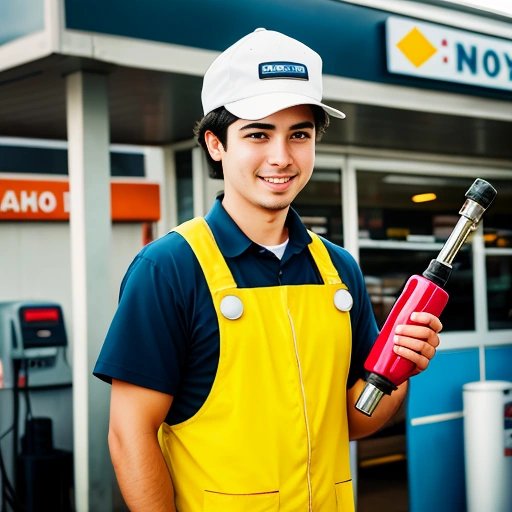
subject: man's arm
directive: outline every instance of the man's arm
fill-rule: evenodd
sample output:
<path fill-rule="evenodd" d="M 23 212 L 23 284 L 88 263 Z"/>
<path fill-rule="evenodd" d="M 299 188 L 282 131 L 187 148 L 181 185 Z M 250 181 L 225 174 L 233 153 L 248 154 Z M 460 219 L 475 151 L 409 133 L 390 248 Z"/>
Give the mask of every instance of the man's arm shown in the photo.
<path fill-rule="evenodd" d="M 410 319 L 422 325 L 397 325 L 394 350 L 396 354 L 412 361 L 417 367 L 416 373 L 423 371 L 428 367 L 430 360 L 434 357 L 439 341 L 438 333 L 442 330 L 442 324 L 438 318 L 428 313 L 413 313 Z M 347 408 L 350 439 L 357 439 L 370 435 L 381 428 L 395 415 L 406 396 L 408 383 L 404 382 L 389 396 L 384 396 L 371 417 L 366 416 L 354 407 L 365 384 L 360 378 L 347 392 Z"/>
<path fill-rule="evenodd" d="M 141 387 L 122 381 L 113 379 L 112 384 L 108 441 L 112 460 L 121 492 L 130 511 L 175 512 L 173 485 L 157 439 L 157 433 L 169 410 L 173 396 Z"/>

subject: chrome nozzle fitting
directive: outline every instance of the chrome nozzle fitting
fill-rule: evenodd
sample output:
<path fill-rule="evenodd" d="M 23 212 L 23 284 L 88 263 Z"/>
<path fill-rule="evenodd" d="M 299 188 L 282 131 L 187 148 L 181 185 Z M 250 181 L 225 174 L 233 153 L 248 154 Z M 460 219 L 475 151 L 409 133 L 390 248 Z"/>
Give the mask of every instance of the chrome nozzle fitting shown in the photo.
<path fill-rule="evenodd" d="M 375 386 L 371 383 L 366 383 L 364 388 L 355 405 L 356 409 L 368 416 L 372 416 L 375 409 L 379 403 L 381 399 L 384 394 L 384 392 Z"/>

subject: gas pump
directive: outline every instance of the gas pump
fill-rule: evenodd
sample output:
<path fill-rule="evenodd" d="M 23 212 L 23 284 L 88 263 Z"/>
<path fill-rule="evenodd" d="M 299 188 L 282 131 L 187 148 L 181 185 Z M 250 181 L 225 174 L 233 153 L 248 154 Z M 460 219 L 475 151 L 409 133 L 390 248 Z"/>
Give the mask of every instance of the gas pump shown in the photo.
<path fill-rule="evenodd" d="M 0 478 L 2 486 L 1 512 L 71 511 L 72 467 L 72 411 L 71 394 L 72 374 L 66 359 L 67 338 L 62 309 L 58 304 L 52 302 L 30 301 L 0 302 Z"/>

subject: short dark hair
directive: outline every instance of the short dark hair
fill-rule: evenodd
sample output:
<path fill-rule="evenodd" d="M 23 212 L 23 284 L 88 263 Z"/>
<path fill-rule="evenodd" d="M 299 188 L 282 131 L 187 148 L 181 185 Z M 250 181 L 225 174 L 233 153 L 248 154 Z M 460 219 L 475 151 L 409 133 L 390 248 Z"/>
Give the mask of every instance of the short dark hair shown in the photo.
<path fill-rule="evenodd" d="M 214 160 L 210 155 L 204 137 L 206 131 L 210 131 L 215 134 L 221 143 L 225 150 L 227 150 L 227 131 L 229 126 L 239 119 L 239 118 L 232 114 L 224 107 L 219 107 L 206 115 L 201 120 L 197 122 L 194 130 L 194 134 L 198 142 L 205 152 L 209 168 L 209 177 L 216 179 L 222 179 L 223 175 L 222 162 Z M 319 141 L 327 129 L 330 121 L 328 114 L 320 107 L 316 105 L 310 105 L 313 113 L 316 133 L 316 140 Z"/>

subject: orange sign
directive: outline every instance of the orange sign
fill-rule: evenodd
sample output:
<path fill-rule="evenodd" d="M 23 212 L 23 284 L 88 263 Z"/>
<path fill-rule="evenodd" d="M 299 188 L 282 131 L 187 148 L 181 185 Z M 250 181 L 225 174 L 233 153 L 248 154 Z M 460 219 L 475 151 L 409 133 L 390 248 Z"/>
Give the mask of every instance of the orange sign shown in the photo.
<path fill-rule="evenodd" d="M 36 180 L 5 178 L 0 178 L 0 221 L 4 220 L 31 221 L 64 221 L 69 220 L 70 204 L 69 184 L 68 180 Z M 111 184 L 111 213 L 113 221 L 136 222 L 154 222 L 160 220 L 160 197 L 158 184 L 114 181 Z"/>

